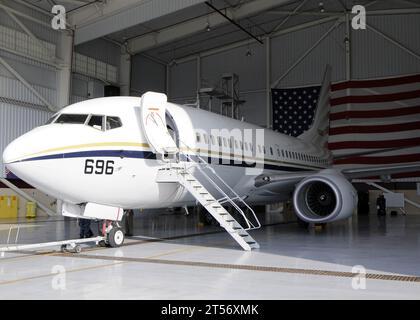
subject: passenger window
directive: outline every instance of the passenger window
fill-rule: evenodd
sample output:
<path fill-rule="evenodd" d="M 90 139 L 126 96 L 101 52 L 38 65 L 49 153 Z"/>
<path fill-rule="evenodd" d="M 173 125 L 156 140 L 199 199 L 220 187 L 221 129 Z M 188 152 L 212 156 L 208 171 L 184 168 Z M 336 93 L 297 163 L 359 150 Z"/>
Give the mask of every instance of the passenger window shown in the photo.
<path fill-rule="evenodd" d="M 199 143 L 201 142 L 201 138 L 200 133 L 196 133 L 196 142 Z"/>
<path fill-rule="evenodd" d="M 243 143 L 244 142 L 240 141 L 240 147 L 243 151 Z"/>
<path fill-rule="evenodd" d="M 215 139 L 213 135 L 210 135 L 211 144 L 214 145 L 215 143 Z"/>
<path fill-rule="evenodd" d="M 221 148 L 222 146 L 222 139 L 220 136 L 216 139 L 218 139 L 218 143 Z"/>
<path fill-rule="evenodd" d="M 224 147 L 227 147 L 227 141 L 225 137 L 224 136 L 223 141 Z"/>
<path fill-rule="evenodd" d="M 266 148 L 267 147 L 263 146 L 263 151 L 265 155 L 266 153 Z"/>
<path fill-rule="evenodd" d="M 88 115 L 78 114 L 61 114 L 55 123 L 66 124 L 83 124 L 86 122 Z"/>
<path fill-rule="evenodd" d="M 208 144 L 208 141 L 209 143 L 207 134 L 205 134 L 203 135 L 205 144 L 209 145 Z"/>
<path fill-rule="evenodd" d="M 106 120 L 106 130 L 110 130 L 115 129 L 121 127 L 122 127 L 122 123 L 119 117 L 108 117 L 107 115 Z"/>
<path fill-rule="evenodd" d="M 246 142 L 244 143 L 245 149 L 247 152 L 248 150 L 248 143 Z"/>
<path fill-rule="evenodd" d="M 270 154 L 273 155 L 273 150 L 271 146 L 270 149 Z"/>
<path fill-rule="evenodd" d="M 261 150 L 261 146 L 259 144 L 258 147 L 259 153 L 263 152 Z"/>
<path fill-rule="evenodd" d="M 103 130 L 103 116 L 96 115 L 92 115 L 88 123 L 88 126 L 90 126 L 94 128 L 99 130 Z"/>
<path fill-rule="evenodd" d="M 238 142 L 239 141 L 235 140 L 235 148 L 238 149 Z"/>

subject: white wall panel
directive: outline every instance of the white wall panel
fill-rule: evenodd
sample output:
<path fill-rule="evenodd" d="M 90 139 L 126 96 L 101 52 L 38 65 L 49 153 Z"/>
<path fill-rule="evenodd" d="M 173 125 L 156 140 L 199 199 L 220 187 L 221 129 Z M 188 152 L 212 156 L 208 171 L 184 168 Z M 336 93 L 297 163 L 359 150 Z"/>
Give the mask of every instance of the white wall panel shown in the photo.
<path fill-rule="evenodd" d="M 7 104 L 0 102 L 0 172 L 0 176 L 3 176 L 4 172 L 4 167 L 2 161 L 2 153 L 6 146 L 14 139 L 36 127 L 46 122 L 52 114 L 51 112 Z"/>

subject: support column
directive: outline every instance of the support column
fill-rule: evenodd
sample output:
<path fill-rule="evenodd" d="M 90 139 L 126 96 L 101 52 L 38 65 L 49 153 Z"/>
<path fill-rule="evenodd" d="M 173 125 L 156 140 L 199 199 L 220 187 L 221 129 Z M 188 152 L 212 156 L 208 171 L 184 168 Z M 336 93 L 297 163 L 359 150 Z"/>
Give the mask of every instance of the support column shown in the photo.
<path fill-rule="evenodd" d="M 346 15 L 346 44 L 345 42 L 346 50 L 346 81 L 350 81 L 352 77 L 352 60 L 351 49 L 352 51 L 351 44 L 351 37 L 352 37 L 350 24 L 351 24 L 350 14 L 348 12 Z"/>
<path fill-rule="evenodd" d="M 266 127 L 268 128 L 272 128 L 272 122 L 271 124 L 272 117 L 272 113 L 271 92 L 271 39 L 272 38 L 268 37 L 265 39 L 266 49 Z"/>
<path fill-rule="evenodd" d="M 199 54 L 197 57 L 197 66 L 196 64 L 197 70 L 197 77 L 196 81 L 197 85 L 197 108 L 200 108 L 200 96 L 199 92 L 201 88 L 201 58 Z"/>
<path fill-rule="evenodd" d="M 58 92 L 57 103 L 58 109 L 66 107 L 70 102 L 71 91 L 72 69 L 73 52 L 74 40 L 74 32 L 70 29 L 60 33 L 60 42 L 57 48 L 57 54 L 59 61 L 58 79 L 57 94 Z"/>
<path fill-rule="evenodd" d="M 130 96 L 131 82 L 131 56 L 127 51 L 125 46 L 121 47 L 120 61 L 119 80 L 120 88 L 120 92 L 121 96 Z"/>
<path fill-rule="evenodd" d="M 170 72 L 171 68 L 169 64 L 166 67 L 166 94 L 169 99 L 170 96 Z"/>

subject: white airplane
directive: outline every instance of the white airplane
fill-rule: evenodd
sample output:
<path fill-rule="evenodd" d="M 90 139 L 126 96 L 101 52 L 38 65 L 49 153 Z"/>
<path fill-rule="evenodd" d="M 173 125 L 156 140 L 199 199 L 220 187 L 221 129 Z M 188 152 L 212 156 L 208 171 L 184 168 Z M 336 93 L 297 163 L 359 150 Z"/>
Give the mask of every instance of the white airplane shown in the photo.
<path fill-rule="evenodd" d="M 412 171 L 419 168 L 419 164 L 373 167 L 344 170 L 332 169 L 331 164 L 331 153 L 324 148 L 328 126 L 328 86 L 324 84 L 312 128 L 297 138 L 288 136 L 247 123 L 195 108 L 168 103 L 165 94 L 149 92 L 140 97 L 110 97 L 89 100 L 71 105 L 61 110 L 45 124 L 23 135 L 8 145 L 3 154 L 4 163 L 17 176 L 45 193 L 62 200 L 62 212 L 64 216 L 106 220 L 103 231 L 109 245 L 114 247 L 122 245 L 125 237 L 118 223 L 122 218 L 126 209 L 180 207 L 190 205 L 203 204 L 216 219 L 246 250 L 258 247 L 245 231 L 219 204 L 228 204 L 238 208 L 242 205 L 279 202 L 293 199 L 296 214 L 301 220 L 311 223 L 326 223 L 350 217 L 357 206 L 357 193 L 351 183 L 351 179 L 370 176 Z M 240 235 L 248 241 L 241 243 Z M 243 234 L 236 235 L 236 229 Z M 251 130 L 253 135 L 246 135 Z"/>

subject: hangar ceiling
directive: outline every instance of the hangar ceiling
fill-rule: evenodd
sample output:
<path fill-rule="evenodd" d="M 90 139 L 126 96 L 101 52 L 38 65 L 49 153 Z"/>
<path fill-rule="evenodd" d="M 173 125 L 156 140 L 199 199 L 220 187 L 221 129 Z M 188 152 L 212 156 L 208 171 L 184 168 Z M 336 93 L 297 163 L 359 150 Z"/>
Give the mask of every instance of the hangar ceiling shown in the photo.
<path fill-rule="evenodd" d="M 114 1 L 92 0 L 15 0 L 45 11 L 50 11 L 53 4 L 63 4 L 67 9 L 70 21 L 75 24 L 76 34 L 76 44 L 88 41 L 92 39 L 101 37 L 120 44 L 126 44 L 130 54 L 144 53 L 165 63 L 191 55 L 236 42 L 244 41 L 255 42 L 251 36 L 227 20 L 207 5 L 204 0 L 172 0 L 170 6 L 163 10 L 164 4 L 157 1 L 122 0 Z M 343 16 L 345 12 L 349 12 L 354 5 L 361 4 L 365 6 L 371 14 L 398 14 L 399 10 L 410 10 L 418 13 L 420 9 L 420 0 L 392 0 L 382 1 L 360 0 L 213 0 L 210 3 L 231 18 L 248 32 L 259 38 L 267 37 L 277 31 L 285 30 L 308 23 L 312 23 L 333 21 L 335 17 Z M 150 9 L 151 14 L 146 17 L 133 16 L 133 12 L 138 9 Z M 151 3 L 157 3 L 156 7 L 151 8 L 141 7 Z M 108 29 L 100 28 L 105 22 Z M 153 16 L 153 10 L 161 13 Z M 126 22 L 120 22 L 126 18 Z"/>

